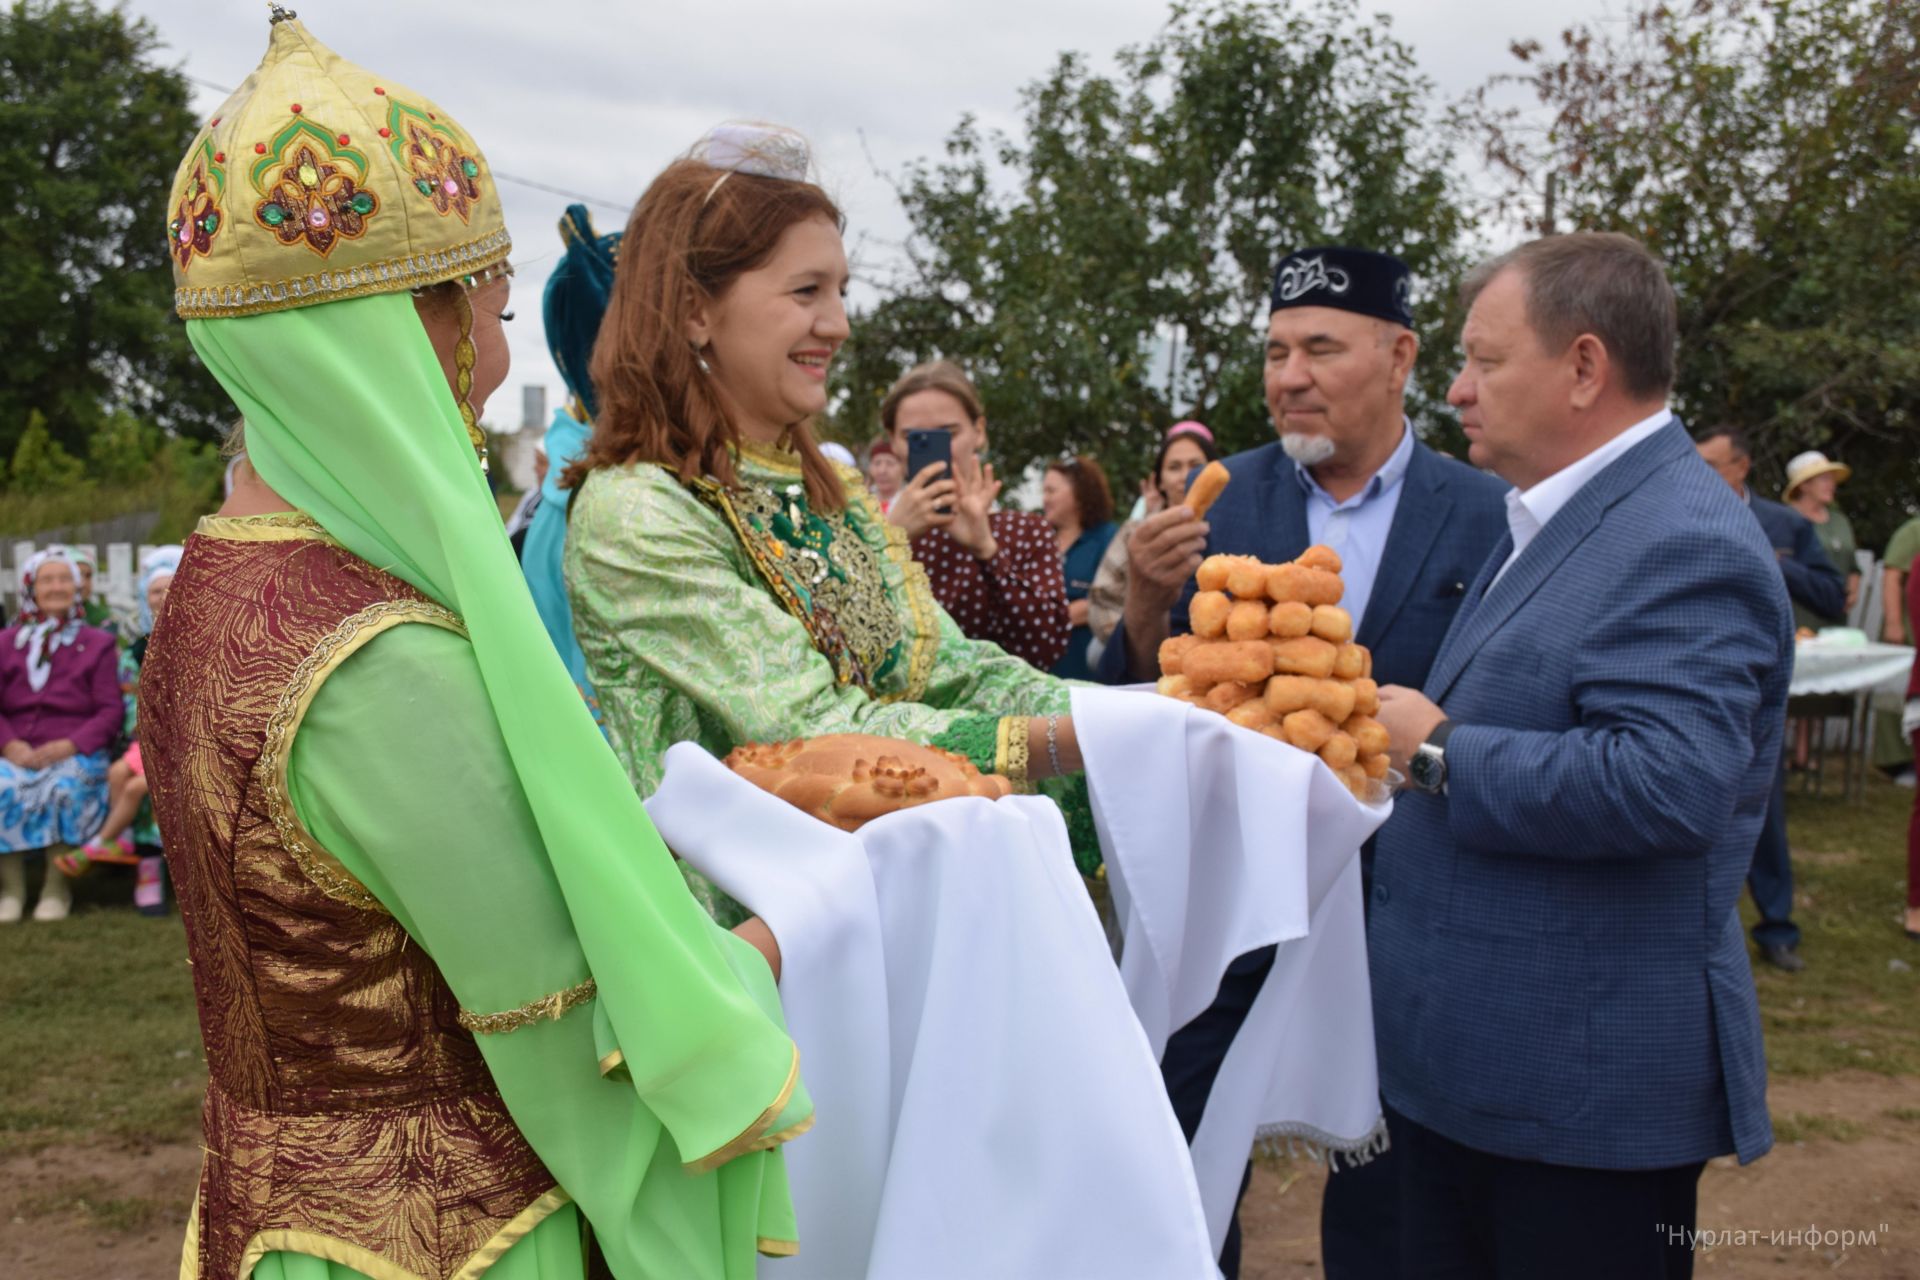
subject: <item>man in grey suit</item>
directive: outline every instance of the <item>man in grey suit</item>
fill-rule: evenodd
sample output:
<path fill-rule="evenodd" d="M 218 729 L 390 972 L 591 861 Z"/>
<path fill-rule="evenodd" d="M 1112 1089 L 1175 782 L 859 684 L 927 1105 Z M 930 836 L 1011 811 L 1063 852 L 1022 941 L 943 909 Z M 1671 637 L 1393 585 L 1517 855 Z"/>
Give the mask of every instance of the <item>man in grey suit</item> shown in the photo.
<path fill-rule="evenodd" d="M 1537 240 L 1476 270 L 1466 284 L 1465 364 L 1451 391 L 1476 461 L 1509 480 L 1508 531 L 1469 590 L 1423 689 L 1383 690 L 1381 717 L 1414 784 L 1378 838 L 1369 939 L 1381 1081 L 1400 1151 L 1402 1265 L 1419 1277 L 1690 1277 L 1697 1180 L 1706 1159 L 1729 1152 L 1751 1161 L 1771 1147 L 1758 1008 L 1736 905 L 1773 786 L 1792 660 L 1792 616 L 1772 551 L 1749 511 L 1706 466 L 1668 409 L 1677 323 L 1674 296 L 1657 261 L 1627 236 L 1583 233 Z"/>

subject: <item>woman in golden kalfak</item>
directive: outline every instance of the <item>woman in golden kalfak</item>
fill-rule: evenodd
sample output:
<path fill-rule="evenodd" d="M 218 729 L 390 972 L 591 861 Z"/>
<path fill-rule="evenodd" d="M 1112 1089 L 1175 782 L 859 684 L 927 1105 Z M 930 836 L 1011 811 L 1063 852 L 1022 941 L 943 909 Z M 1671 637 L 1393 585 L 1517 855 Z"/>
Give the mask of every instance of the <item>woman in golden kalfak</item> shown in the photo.
<path fill-rule="evenodd" d="M 780 1145 L 812 1118 L 773 982 L 778 950 L 759 921 L 722 931 L 691 897 L 548 640 L 520 578 L 484 477 L 477 414 L 504 377 L 509 240 L 489 165 L 466 132 L 431 100 L 341 59 L 277 9 L 266 59 L 196 137 L 174 183 L 169 228 L 180 312 L 195 348 L 244 414 L 246 462 L 232 500 L 190 538 L 142 676 L 144 753 L 183 911 L 211 1077 L 205 1108 L 206 1156 L 183 1260 L 183 1277 L 570 1280 L 585 1274 L 582 1217 L 616 1277 L 749 1277 L 758 1256 L 796 1250 Z"/>

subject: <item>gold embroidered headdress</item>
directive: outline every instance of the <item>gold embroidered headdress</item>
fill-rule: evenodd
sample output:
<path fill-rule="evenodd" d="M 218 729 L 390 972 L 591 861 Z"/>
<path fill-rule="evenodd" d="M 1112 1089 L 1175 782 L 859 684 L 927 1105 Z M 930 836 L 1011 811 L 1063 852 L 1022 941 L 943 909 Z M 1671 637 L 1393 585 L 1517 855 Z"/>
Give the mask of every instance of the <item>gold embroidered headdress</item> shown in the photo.
<path fill-rule="evenodd" d="M 190 148 L 174 179 L 166 230 L 174 264 L 177 312 L 185 319 L 219 319 L 409 289 L 482 274 L 506 259 L 511 246 L 492 172 L 470 136 L 436 104 L 410 89 L 349 62 L 313 38 L 291 13 L 275 8 L 268 51 L 260 65 L 214 114 Z"/>

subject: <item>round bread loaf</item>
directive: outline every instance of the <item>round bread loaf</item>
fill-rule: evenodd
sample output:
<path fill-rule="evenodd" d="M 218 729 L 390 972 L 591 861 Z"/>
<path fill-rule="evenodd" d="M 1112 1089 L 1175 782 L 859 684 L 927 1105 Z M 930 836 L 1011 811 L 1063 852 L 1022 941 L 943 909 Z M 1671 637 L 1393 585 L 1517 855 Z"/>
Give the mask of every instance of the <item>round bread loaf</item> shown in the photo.
<path fill-rule="evenodd" d="M 996 799 L 1011 793 L 1012 786 L 1004 776 L 983 774 L 964 756 L 910 742 L 862 734 L 837 734 L 806 740 L 743 745 L 730 752 L 724 763 L 748 781 L 833 826 L 849 832 L 882 815 L 946 798 L 974 796 Z"/>

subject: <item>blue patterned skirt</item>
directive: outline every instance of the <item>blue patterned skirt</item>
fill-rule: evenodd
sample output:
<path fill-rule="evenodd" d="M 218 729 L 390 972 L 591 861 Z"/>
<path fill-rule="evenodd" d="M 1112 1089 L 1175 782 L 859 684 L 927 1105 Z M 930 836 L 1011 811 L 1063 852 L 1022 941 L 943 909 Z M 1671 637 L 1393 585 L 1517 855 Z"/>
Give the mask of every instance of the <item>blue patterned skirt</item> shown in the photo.
<path fill-rule="evenodd" d="M 80 845 L 97 833 L 109 810 L 107 751 L 72 757 L 44 769 L 28 770 L 0 758 L 0 856 L 37 849 L 56 844 Z"/>

